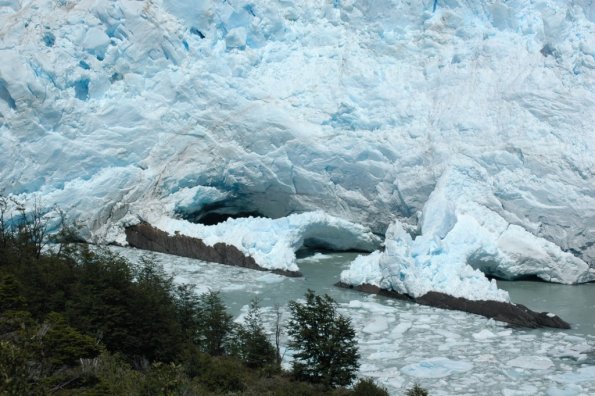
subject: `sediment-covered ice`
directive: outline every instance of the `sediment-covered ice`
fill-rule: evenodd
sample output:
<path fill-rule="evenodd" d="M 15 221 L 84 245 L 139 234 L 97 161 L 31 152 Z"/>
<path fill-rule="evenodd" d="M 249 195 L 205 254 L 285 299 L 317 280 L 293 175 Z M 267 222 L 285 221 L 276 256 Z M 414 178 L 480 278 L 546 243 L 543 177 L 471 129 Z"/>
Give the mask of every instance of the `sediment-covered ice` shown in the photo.
<path fill-rule="evenodd" d="M 471 253 L 463 244 L 488 240 L 497 244 L 471 257 L 473 266 L 507 277 L 528 271 L 559 282 L 586 280 L 584 264 L 595 265 L 595 131 L 595 12 L 591 1 L 433 1 L 368 0 L 350 1 L 198 0 L 186 1 L 158 0 L 147 2 L 128 0 L 9 0 L 0 2 L 0 191 L 26 201 L 38 196 L 47 210 L 57 205 L 79 224 L 82 237 L 97 242 L 122 242 L 122 227 L 146 212 L 196 220 L 213 211 L 228 214 L 247 212 L 278 218 L 293 213 L 321 209 L 330 214 L 366 226 L 381 235 L 396 217 L 410 230 L 423 224 L 424 247 L 430 246 L 434 237 Z M 441 198 L 443 184 L 456 182 L 448 173 L 463 174 L 467 165 L 475 186 L 448 189 L 454 208 L 444 213 L 430 210 L 448 207 L 427 203 Z M 434 229 L 432 224 L 446 225 L 453 212 L 457 216 L 452 228 Z M 482 231 L 476 240 L 468 240 L 467 227 Z M 542 270 L 556 260 L 559 268 Z"/>
<path fill-rule="evenodd" d="M 162 217 L 150 221 L 152 225 L 172 235 L 179 234 L 199 238 L 210 247 L 220 242 L 233 245 L 246 255 L 253 257 L 258 265 L 264 268 L 293 271 L 298 271 L 295 252 L 304 246 L 323 248 L 334 250 L 352 250 L 373 251 L 381 241 L 365 227 L 328 215 L 323 212 L 319 211 L 291 215 L 280 219 L 257 218 L 244 218 L 230 219 L 218 224 L 209 226 L 191 223 L 187 221 Z"/>

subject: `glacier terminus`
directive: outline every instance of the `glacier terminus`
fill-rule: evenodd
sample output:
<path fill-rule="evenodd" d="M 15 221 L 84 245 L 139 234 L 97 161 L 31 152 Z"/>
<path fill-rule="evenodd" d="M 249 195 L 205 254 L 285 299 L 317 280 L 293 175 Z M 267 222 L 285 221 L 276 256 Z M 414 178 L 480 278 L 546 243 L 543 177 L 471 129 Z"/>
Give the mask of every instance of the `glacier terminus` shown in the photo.
<path fill-rule="evenodd" d="M 211 243 L 229 243 L 267 269 L 297 269 L 295 251 L 304 245 L 370 252 L 355 259 L 340 280 L 353 285 L 370 284 L 416 297 L 432 290 L 472 300 L 509 301 L 509 295 L 486 276 L 508 279 L 535 277 L 545 281 L 571 284 L 595 281 L 595 3 L 588 0 L 437 0 L 406 1 L 392 0 L 188 0 L 2 0 L 0 10 L 0 193 L 30 204 L 38 202 L 50 218 L 60 209 L 79 225 L 81 237 L 89 242 L 127 245 L 125 228 L 145 222 L 173 235 L 180 233 Z M 204 219 L 218 217 L 228 221 L 210 225 Z"/>

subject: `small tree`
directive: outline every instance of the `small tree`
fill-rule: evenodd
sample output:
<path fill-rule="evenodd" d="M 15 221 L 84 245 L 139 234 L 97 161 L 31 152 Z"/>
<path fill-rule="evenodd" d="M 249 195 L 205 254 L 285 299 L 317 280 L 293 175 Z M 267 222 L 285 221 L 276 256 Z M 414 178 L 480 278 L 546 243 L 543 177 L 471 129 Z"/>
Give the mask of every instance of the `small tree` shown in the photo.
<path fill-rule="evenodd" d="M 281 336 L 283 331 L 282 320 L 282 313 L 281 308 L 279 304 L 275 304 L 274 308 L 275 318 L 275 344 L 276 364 L 280 368 L 282 360 L 283 356 L 282 356 L 280 351 L 281 349 L 280 344 L 281 346 Z"/>
<path fill-rule="evenodd" d="M 226 308 L 221 299 L 218 292 L 210 291 L 199 296 L 198 303 L 198 320 L 197 343 L 202 351 L 214 356 L 220 356 L 225 354 L 225 348 L 229 337 L 233 328 L 232 316 L 227 313 Z"/>
<path fill-rule="evenodd" d="M 293 368 L 293 373 L 299 379 L 307 380 L 316 383 L 320 383 L 327 387 L 345 386 L 352 382 L 359 367 L 359 355 L 353 327 L 349 318 L 337 313 L 337 303 L 328 295 L 318 296 L 312 290 L 308 290 L 305 296 L 307 301 L 303 304 L 293 301 L 289 303 L 291 317 L 288 323 L 289 347 L 298 352 L 294 355 Z"/>
<path fill-rule="evenodd" d="M 249 309 L 243 324 L 237 326 L 234 344 L 235 353 L 248 367 L 257 368 L 272 364 L 276 362 L 276 351 L 267 336 L 262 321 L 259 304 L 259 300 L 256 298 L 251 301 Z"/>

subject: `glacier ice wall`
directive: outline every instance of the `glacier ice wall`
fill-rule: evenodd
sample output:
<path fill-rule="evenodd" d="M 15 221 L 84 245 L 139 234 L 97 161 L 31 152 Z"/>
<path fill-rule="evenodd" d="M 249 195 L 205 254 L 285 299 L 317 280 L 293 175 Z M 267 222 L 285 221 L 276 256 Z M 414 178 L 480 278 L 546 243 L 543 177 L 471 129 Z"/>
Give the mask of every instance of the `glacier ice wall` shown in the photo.
<path fill-rule="evenodd" d="M 358 256 L 341 275 L 341 282 L 353 285 L 369 284 L 418 298 L 430 291 L 436 291 L 473 300 L 509 301 L 508 293 L 498 289 L 495 281 L 489 281 L 484 274 L 510 279 L 534 276 L 547 281 L 570 284 L 595 281 L 595 271 L 585 262 L 545 239 L 537 237 L 518 225 L 508 223 L 496 210 L 502 204 L 490 191 L 491 178 L 482 167 L 467 159 L 461 160 L 443 173 L 423 209 L 423 217 L 420 225 L 421 233 L 413 238 L 397 219 L 387 229 L 384 251 L 378 251 L 366 256 Z"/>
<path fill-rule="evenodd" d="M 273 218 L 315 209 L 368 226 L 382 234 L 393 219 L 431 230 L 433 218 L 449 214 L 432 212 L 427 202 L 441 179 L 454 169 L 463 174 L 467 163 L 479 175 L 447 197 L 485 210 L 501 229 L 509 229 L 507 255 L 514 261 L 516 256 L 539 269 L 542 257 L 563 257 L 569 263 L 576 259 L 593 266 L 595 262 L 595 6 L 588 0 L 483 1 L 445 0 L 412 2 L 392 0 L 263 0 L 193 1 L 70 0 L 7 0 L 0 3 L 0 192 L 27 200 L 39 195 L 48 209 L 56 204 L 76 218 L 88 240 L 112 241 L 122 237 L 122 226 L 145 218 L 147 213 L 192 217 L 211 207 L 260 213 Z M 534 236 L 537 245 L 515 246 L 519 234 Z M 475 257 L 475 265 L 496 268 L 486 255 Z"/>

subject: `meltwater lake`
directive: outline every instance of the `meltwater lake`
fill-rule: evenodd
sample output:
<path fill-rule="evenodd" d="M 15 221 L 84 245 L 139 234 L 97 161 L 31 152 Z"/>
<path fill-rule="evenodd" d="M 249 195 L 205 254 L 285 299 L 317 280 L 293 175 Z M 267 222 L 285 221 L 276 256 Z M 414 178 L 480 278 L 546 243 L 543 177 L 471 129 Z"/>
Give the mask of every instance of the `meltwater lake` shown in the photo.
<path fill-rule="evenodd" d="M 509 292 L 513 302 L 523 304 L 534 310 L 555 312 L 574 327 L 569 330 L 540 329 L 536 330 L 518 329 L 475 315 L 423 306 L 335 287 L 341 272 L 357 254 L 353 253 L 332 253 L 298 252 L 298 263 L 304 278 L 289 278 L 274 274 L 126 248 L 112 248 L 133 262 L 150 253 L 168 272 L 174 275 L 176 282 L 194 284 L 198 292 L 219 289 L 231 313 L 240 320 L 254 296 L 260 298 L 264 318 L 271 330 L 274 322 L 274 305 L 280 305 L 287 319 L 286 303 L 290 300 L 301 299 L 308 288 L 331 295 L 339 304 L 341 312 L 351 318 L 357 333 L 361 356 L 360 376 L 373 378 L 387 388 L 391 395 L 400 395 L 415 382 L 427 388 L 431 395 L 551 395 L 595 395 L 595 284 L 570 286 L 524 281 L 512 282 L 498 281 L 499 286 Z M 292 352 L 287 349 L 283 362 L 289 367 Z"/>

